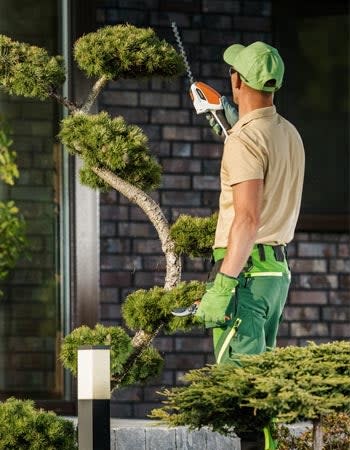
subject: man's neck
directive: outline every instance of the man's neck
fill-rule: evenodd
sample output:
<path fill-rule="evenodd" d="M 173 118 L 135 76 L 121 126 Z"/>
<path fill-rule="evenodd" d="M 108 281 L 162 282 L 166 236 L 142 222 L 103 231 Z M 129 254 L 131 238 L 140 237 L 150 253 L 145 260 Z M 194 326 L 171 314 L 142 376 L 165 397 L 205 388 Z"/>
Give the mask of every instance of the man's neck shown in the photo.
<path fill-rule="evenodd" d="M 250 101 L 239 103 L 239 118 L 240 118 L 254 110 L 262 108 L 269 107 L 273 106 L 273 102 L 272 99 L 266 99 L 266 101 L 262 101 L 262 99 L 251 99 Z"/>

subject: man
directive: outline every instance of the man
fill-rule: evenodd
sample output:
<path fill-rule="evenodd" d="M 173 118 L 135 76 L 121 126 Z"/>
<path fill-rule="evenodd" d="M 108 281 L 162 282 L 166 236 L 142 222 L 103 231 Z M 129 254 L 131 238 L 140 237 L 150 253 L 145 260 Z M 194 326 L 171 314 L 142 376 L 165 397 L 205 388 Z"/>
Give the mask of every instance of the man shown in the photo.
<path fill-rule="evenodd" d="M 224 53 L 224 60 L 230 67 L 230 75 L 234 102 L 238 107 L 239 118 L 230 130 L 225 142 L 221 168 L 221 189 L 219 215 L 216 231 L 213 253 L 215 263 L 208 280 L 207 289 L 195 313 L 205 324 L 206 328 L 213 328 L 214 351 L 217 363 L 228 363 L 239 365 L 239 354 L 257 354 L 276 346 L 276 338 L 290 282 L 290 273 L 287 261 L 286 245 L 292 240 L 300 208 L 304 171 L 304 148 L 299 134 L 293 125 L 277 113 L 274 104 L 274 93 L 281 87 L 284 73 L 284 63 L 277 50 L 264 42 L 256 42 L 248 46 L 236 44 L 229 46 Z M 235 122 L 235 112 L 224 97 L 225 115 L 231 123 Z"/>

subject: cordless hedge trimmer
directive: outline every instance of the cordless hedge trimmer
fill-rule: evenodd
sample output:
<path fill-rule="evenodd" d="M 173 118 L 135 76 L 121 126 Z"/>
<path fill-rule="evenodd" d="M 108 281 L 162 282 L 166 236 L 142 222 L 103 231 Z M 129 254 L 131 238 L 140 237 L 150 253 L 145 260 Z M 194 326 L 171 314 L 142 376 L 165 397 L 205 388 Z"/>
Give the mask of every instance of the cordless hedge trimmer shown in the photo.
<path fill-rule="evenodd" d="M 227 132 L 231 127 L 227 121 L 223 111 L 223 106 L 221 100 L 221 96 L 214 88 L 200 81 L 194 81 L 194 80 L 182 42 L 178 30 L 176 22 L 172 21 L 171 24 L 177 43 L 185 65 L 189 81 L 190 81 L 190 96 L 197 114 L 211 113 L 215 120 L 221 128 L 225 136 L 227 136 Z"/>

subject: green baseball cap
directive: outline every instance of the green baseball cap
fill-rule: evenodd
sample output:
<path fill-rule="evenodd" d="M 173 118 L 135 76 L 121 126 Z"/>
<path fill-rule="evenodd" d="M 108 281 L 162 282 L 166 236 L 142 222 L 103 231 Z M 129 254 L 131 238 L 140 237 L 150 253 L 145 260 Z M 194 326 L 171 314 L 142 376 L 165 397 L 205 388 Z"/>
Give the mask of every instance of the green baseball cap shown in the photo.
<path fill-rule="evenodd" d="M 284 73 L 284 63 L 277 49 L 261 41 L 257 41 L 247 46 L 236 44 L 229 46 L 225 51 L 223 57 L 224 61 L 233 67 L 240 75 L 245 84 L 257 90 L 269 92 L 275 92 L 281 87 Z"/>

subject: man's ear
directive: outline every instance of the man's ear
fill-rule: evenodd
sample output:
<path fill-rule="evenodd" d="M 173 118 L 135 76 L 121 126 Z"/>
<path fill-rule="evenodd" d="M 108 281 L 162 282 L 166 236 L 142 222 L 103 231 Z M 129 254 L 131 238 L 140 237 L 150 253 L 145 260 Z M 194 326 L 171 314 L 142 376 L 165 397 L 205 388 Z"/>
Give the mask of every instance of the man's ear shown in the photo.
<path fill-rule="evenodd" d="M 242 82 L 240 76 L 240 75 L 237 71 L 237 76 L 235 78 L 235 83 L 234 87 L 238 89 L 242 88 L 241 87 Z"/>

